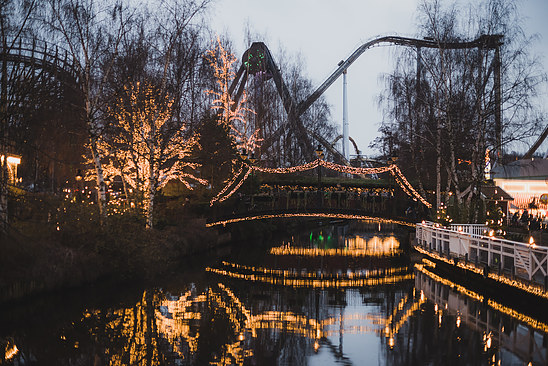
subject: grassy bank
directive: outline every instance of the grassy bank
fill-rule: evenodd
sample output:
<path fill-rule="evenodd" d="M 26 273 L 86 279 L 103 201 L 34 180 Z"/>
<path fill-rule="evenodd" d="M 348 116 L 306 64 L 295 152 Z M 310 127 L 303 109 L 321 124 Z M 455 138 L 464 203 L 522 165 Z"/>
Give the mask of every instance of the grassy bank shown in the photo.
<path fill-rule="evenodd" d="M 198 253 L 205 252 L 228 240 L 229 234 L 205 227 L 205 220 L 191 210 L 163 211 L 156 229 L 146 230 L 138 215 L 110 215 L 103 225 L 100 224 L 96 212 L 84 206 L 64 206 L 55 202 L 47 202 L 44 197 L 38 206 L 35 202 L 29 202 L 24 206 L 29 212 L 21 211 L 10 223 L 9 233 L 0 239 L 0 302 L 20 298 L 27 295 L 45 291 L 75 287 L 105 279 L 120 281 L 151 278 L 172 270 L 181 260 Z M 31 210 L 34 206 L 42 208 Z"/>

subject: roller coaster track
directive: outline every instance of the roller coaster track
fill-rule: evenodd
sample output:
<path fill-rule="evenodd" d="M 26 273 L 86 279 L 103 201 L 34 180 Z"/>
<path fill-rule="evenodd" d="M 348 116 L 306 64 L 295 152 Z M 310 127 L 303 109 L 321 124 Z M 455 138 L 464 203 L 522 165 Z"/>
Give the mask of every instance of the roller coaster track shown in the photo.
<path fill-rule="evenodd" d="M 272 76 L 288 116 L 288 120 L 283 124 L 272 134 L 263 141 L 262 148 L 267 148 L 280 139 L 283 133 L 290 128 L 297 133 L 300 146 L 308 159 L 313 158 L 313 146 L 300 118 L 310 107 L 343 73 L 350 66 L 368 49 L 383 43 L 398 46 L 421 48 L 454 49 L 465 49 L 476 48 L 496 51 L 495 74 L 495 81 L 496 107 L 495 116 L 498 135 L 501 130 L 500 75 L 500 56 L 499 49 L 502 44 L 503 35 L 483 35 L 472 41 L 443 42 L 427 39 L 418 39 L 395 36 L 386 36 L 377 38 L 365 43 L 354 51 L 347 59 L 340 63 L 338 68 L 310 95 L 299 104 L 292 98 L 286 86 L 267 46 L 261 42 L 255 42 L 244 54 L 242 63 L 230 91 L 232 93 L 240 82 L 238 90 L 234 99 L 237 105 L 249 73 L 253 75 L 259 72 L 268 73 Z M 342 154 L 335 149 L 328 141 L 321 136 L 317 135 L 315 137 L 337 160 L 348 163 Z M 253 69 L 253 64 L 257 65 L 256 55 L 261 55 L 261 61 L 264 60 L 263 64 L 258 68 Z M 498 141 L 501 136 L 496 136 Z"/>
<path fill-rule="evenodd" d="M 6 62 L 14 64 L 22 64 L 28 67 L 44 70 L 54 77 L 70 86 L 76 90 L 80 90 L 79 72 L 75 62 L 68 52 L 57 47 L 49 47 L 47 43 L 33 39 L 28 42 L 24 42 L 20 41 L 5 48 L 0 44 L 0 62 Z"/>

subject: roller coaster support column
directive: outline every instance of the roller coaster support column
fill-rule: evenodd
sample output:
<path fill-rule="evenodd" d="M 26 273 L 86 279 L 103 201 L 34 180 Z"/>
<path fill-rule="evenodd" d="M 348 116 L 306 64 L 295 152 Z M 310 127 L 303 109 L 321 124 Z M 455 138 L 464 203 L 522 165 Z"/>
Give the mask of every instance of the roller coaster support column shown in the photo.
<path fill-rule="evenodd" d="M 321 164 L 318 164 L 318 191 L 319 197 L 318 201 L 321 209 L 322 206 L 323 208 L 323 192 L 321 182 Z M 324 155 L 323 149 L 322 149 L 321 145 L 318 145 L 317 149 L 315 151 L 316 154 L 319 159 L 323 159 Z"/>
<path fill-rule="evenodd" d="M 347 88 L 347 68 L 343 72 L 343 141 L 342 146 L 343 150 L 343 154 L 346 160 L 350 162 L 349 151 L 349 132 L 348 111 Z"/>

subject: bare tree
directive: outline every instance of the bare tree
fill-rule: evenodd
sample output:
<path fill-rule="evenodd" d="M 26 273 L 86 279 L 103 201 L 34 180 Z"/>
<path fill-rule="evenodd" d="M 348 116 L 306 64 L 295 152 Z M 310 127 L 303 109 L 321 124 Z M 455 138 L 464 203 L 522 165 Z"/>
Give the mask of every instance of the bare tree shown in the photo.
<path fill-rule="evenodd" d="M 384 122 L 380 144 L 386 151 L 398 154 L 404 166 L 414 167 L 406 172 L 419 179 L 419 187 L 428 186 L 435 189 L 437 208 L 453 194 L 457 205 L 461 205 L 466 196 L 466 207 L 470 206 L 474 190 L 483 178 L 486 149 L 501 155 L 503 145 L 507 145 L 519 139 L 525 139 L 538 132 L 538 118 L 532 118 L 534 107 L 531 102 L 536 88 L 543 79 L 535 60 L 530 57 L 529 47 L 531 40 L 526 38 L 516 22 L 516 10 L 512 2 L 504 0 L 489 0 L 469 9 L 469 13 L 463 14 L 454 4 L 444 8 L 438 0 L 422 1 L 419 8 L 421 36 L 438 42 L 440 48 L 411 50 L 404 52 L 395 72 L 387 78 L 388 86 L 386 97 L 382 99 L 391 120 Z M 450 49 L 440 46 L 446 42 L 458 42 L 476 39 L 482 41 L 476 48 Z"/>
<path fill-rule="evenodd" d="M 98 0 L 49 0 L 45 15 L 48 28 L 55 40 L 66 48 L 77 63 L 83 103 L 81 114 L 88 128 L 90 150 L 93 160 L 96 179 L 97 199 L 102 223 L 106 216 L 106 188 L 103 171 L 101 154 L 97 144 L 106 124 L 104 115 L 106 99 L 104 92 L 107 81 L 110 77 L 115 58 L 131 17 L 131 13 L 121 0 L 115 2 Z"/>

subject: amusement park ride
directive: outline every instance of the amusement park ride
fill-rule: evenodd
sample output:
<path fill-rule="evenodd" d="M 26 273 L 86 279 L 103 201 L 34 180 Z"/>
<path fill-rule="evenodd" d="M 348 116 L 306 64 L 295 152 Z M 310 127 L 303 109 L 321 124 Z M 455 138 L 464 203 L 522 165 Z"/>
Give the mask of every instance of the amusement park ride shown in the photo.
<path fill-rule="evenodd" d="M 298 142 L 308 161 L 314 160 L 314 150 L 317 145 L 312 141 L 311 136 L 333 155 L 336 162 L 348 164 L 348 143 L 353 140 L 348 136 L 348 129 L 343 127 L 343 146 L 344 154 L 335 149 L 334 142 L 330 142 L 324 137 L 306 130 L 300 118 L 320 96 L 368 49 L 381 44 L 385 44 L 415 48 L 417 55 L 417 79 L 421 76 L 421 48 L 458 49 L 478 48 L 488 51 L 494 50 L 494 55 L 488 73 L 492 74 L 495 87 L 495 111 L 496 137 L 499 146 L 502 139 L 501 132 L 500 48 L 502 44 L 503 35 L 483 35 L 474 40 L 461 42 L 441 42 L 431 39 L 418 39 L 395 36 L 383 36 L 365 43 L 356 49 L 346 60 L 339 62 L 338 67 L 313 93 L 298 103 L 291 95 L 268 47 L 262 42 L 255 42 L 244 52 L 241 64 L 229 89 L 233 97 L 235 108 L 244 91 L 247 79 L 251 76 L 266 81 L 272 78 L 289 119 L 263 141 L 263 147 L 268 148 L 290 129 L 298 136 Z M 48 73 L 63 82 L 77 87 L 80 83 L 76 64 L 67 53 L 45 43 L 34 41 L 28 44 L 19 43 L 8 48 L 0 50 L 2 60 L 13 65 L 23 65 L 30 68 L 35 72 Z M 548 130 L 542 136 L 548 135 Z"/>
<path fill-rule="evenodd" d="M 381 44 L 385 44 L 415 48 L 417 56 L 416 66 L 417 70 L 416 77 L 420 79 L 422 70 L 421 48 L 454 49 L 468 49 L 475 48 L 483 50 L 487 57 L 494 51 L 487 75 L 492 76 L 495 93 L 495 130 L 498 146 L 501 146 L 502 137 L 501 118 L 501 92 L 500 75 L 501 71 L 500 52 L 503 35 L 483 35 L 471 41 L 440 42 L 433 39 L 418 39 L 395 36 L 386 36 L 377 38 L 365 43 L 359 47 L 345 60 L 339 62 L 337 69 L 311 94 L 298 103 L 292 96 L 268 47 L 262 42 L 254 42 L 249 49 L 244 52 L 241 64 L 229 88 L 234 104 L 231 108 L 235 109 L 244 91 L 248 78 L 252 76 L 264 83 L 272 78 L 288 117 L 274 132 L 264 138 L 261 148 L 267 149 L 289 131 L 297 137 L 296 141 L 308 162 L 315 161 L 315 148 L 319 144 L 329 152 L 335 163 L 350 166 L 348 145 L 351 140 L 357 151 L 357 146 L 348 134 L 347 122 L 343 120 L 343 153 L 336 149 L 335 144 L 340 137 L 331 142 L 324 137 L 305 128 L 301 118 L 310 107 L 341 75 L 345 75 L 348 68 L 368 49 Z M 0 59 L 16 67 L 28 67 L 30 72 L 48 74 L 60 82 L 66 84 L 71 88 L 81 89 L 81 82 L 76 64 L 66 53 L 60 52 L 58 48 L 53 48 L 44 43 L 33 42 L 27 45 L 20 43 L 8 48 L 0 48 Z M 499 147 L 496 154 L 500 155 L 501 151 Z M 542 136 L 548 135 L 547 130 Z"/>
<path fill-rule="evenodd" d="M 422 66 L 420 48 L 459 49 L 477 48 L 488 51 L 494 50 L 494 55 L 488 73 L 493 75 L 493 81 L 495 88 L 495 125 L 497 145 L 501 146 L 502 137 L 501 106 L 501 91 L 500 76 L 501 72 L 500 51 L 503 35 L 483 35 L 473 41 L 461 42 L 441 42 L 431 39 L 418 39 L 394 36 L 386 36 L 374 39 L 357 48 L 347 59 L 340 62 L 337 69 L 310 95 L 299 103 L 292 97 L 268 48 L 263 42 L 254 42 L 248 50 L 244 52 L 241 65 L 229 90 L 232 95 L 235 91 L 233 100 L 235 108 L 244 90 L 247 80 L 250 75 L 265 81 L 272 78 L 279 94 L 288 117 L 287 122 L 280 127 L 263 141 L 262 148 L 268 148 L 284 134 L 288 129 L 297 134 L 300 146 L 309 161 L 313 161 L 315 144 L 311 140 L 310 135 L 330 152 L 338 162 L 349 165 L 348 156 L 348 128 L 343 128 L 343 148 L 344 154 L 335 149 L 334 144 L 327 141 L 324 137 L 306 130 L 300 118 L 308 109 L 340 76 L 345 74 L 348 68 L 368 49 L 383 43 L 399 46 L 414 47 L 417 53 L 417 78 L 420 78 Z M 342 97 L 346 96 L 345 90 Z M 500 149 L 496 152 L 500 155 Z"/>

